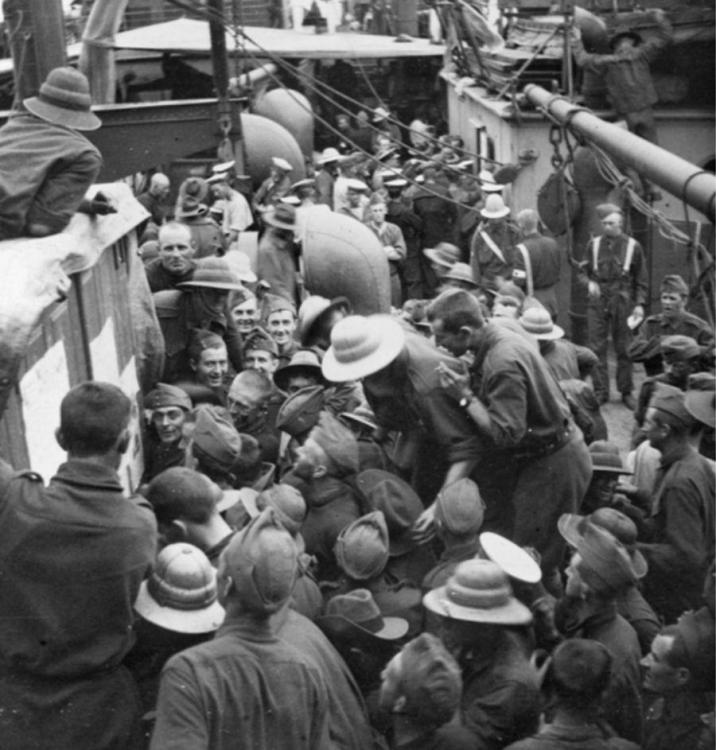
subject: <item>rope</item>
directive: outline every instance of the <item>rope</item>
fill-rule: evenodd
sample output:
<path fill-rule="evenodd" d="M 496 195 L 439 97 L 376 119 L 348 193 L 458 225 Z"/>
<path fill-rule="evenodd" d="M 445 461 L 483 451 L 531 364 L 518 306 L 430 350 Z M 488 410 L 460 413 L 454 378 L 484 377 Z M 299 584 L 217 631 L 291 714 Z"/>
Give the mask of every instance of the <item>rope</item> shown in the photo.
<path fill-rule="evenodd" d="M 247 34 L 244 29 L 239 29 L 241 36 L 258 49 L 267 57 L 286 72 L 300 79 L 320 97 L 344 113 L 354 116 L 354 111 L 340 104 L 330 95 L 317 89 L 323 89 L 340 98 L 360 109 L 365 109 L 365 104 L 336 89 L 329 84 L 315 77 L 309 82 L 299 68 L 265 49 Z M 225 21 L 221 15 L 210 9 L 206 8 L 200 10 L 190 5 L 183 0 L 167 0 L 172 4 L 194 15 L 199 15 L 208 21 L 212 16 L 221 21 L 227 30 L 234 32 Z M 503 163 L 461 148 L 460 150 L 466 158 L 479 159 L 497 166 L 504 166 Z M 390 115 L 385 120 L 403 129 L 410 130 L 408 126 L 400 120 Z M 425 134 L 424 138 L 434 145 L 442 147 L 439 138 Z M 396 144 L 409 151 L 413 149 L 412 145 L 401 140 L 396 140 Z M 379 128 L 369 123 L 369 127 L 375 132 L 382 132 Z M 244 49 L 246 55 L 257 61 L 258 57 L 249 55 L 248 50 Z M 284 84 L 280 82 L 281 87 L 285 88 Z"/>

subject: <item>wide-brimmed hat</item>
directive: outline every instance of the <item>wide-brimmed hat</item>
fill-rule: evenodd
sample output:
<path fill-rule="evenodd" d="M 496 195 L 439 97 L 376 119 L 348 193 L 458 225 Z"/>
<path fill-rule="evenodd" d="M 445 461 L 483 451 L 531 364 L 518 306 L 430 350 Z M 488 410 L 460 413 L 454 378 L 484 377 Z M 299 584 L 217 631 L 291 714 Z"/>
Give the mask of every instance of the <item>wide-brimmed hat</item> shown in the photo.
<path fill-rule="evenodd" d="M 372 315 L 368 317 L 353 315 L 345 318 L 336 324 L 331 333 L 331 345 L 324 357 L 321 367 L 325 378 L 334 382 L 343 382 L 362 378 L 381 370 L 396 358 L 402 349 L 405 341 L 405 332 L 396 320 L 387 315 Z"/>
<path fill-rule="evenodd" d="M 293 355 L 287 365 L 278 369 L 273 376 L 274 383 L 282 390 L 286 390 L 291 377 L 298 375 L 305 374 L 317 378 L 319 383 L 323 383 L 323 377 L 319 358 L 315 351 L 308 349 L 299 349 Z"/>
<path fill-rule="evenodd" d="M 706 371 L 689 375 L 687 390 L 685 394 L 685 407 L 694 419 L 712 428 L 716 427 L 716 376 Z"/>
<path fill-rule="evenodd" d="M 392 145 L 388 146 L 380 151 L 375 155 L 375 159 L 379 162 L 383 162 L 394 156 L 399 153 L 399 147 Z"/>
<path fill-rule="evenodd" d="M 177 285 L 178 288 L 209 288 L 230 291 L 237 291 L 243 288 L 238 278 L 225 259 L 216 257 L 206 257 L 198 260 L 191 279 Z"/>
<path fill-rule="evenodd" d="M 279 203 L 295 207 L 301 205 L 301 199 L 297 196 L 293 194 L 289 193 L 279 198 Z"/>
<path fill-rule="evenodd" d="M 358 588 L 344 594 L 335 596 L 327 602 L 325 614 L 316 620 L 317 625 L 330 634 L 347 636 L 355 633 L 374 637 L 383 640 L 395 641 L 406 635 L 409 627 L 407 620 L 399 617 L 384 617 L 370 592 L 366 589 Z"/>
<path fill-rule="evenodd" d="M 406 482 L 390 472 L 378 469 L 367 469 L 356 476 L 356 484 L 370 507 L 382 512 L 386 523 L 389 535 L 389 556 L 402 555 L 416 546 L 410 535 L 410 530 L 420 516 L 424 509 L 422 502 L 413 488 Z"/>
<path fill-rule="evenodd" d="M 378 107 L 373 111 L 373 115 L 372 122 L 379 122 L 389 118 L 390 114 L 388 110 L 383 107 Z"/>
<path fill-rule="evenodd" d="M 450 269 L 460 259 L 461 255 L 459 248 L 451 243 L 441 242 L 433 248 L 427 248 L 423 250 L 423 254 L 432 262 L 444 268 Z"/>
<path fill-rule="evenodd" d="M 293 167 L 287 160 L 277 156 L 273 156 L 271 159 L 273 166 L 287 173 L 293 171 Z"/>
<path fill-rule="evenodd" d="M 82 73 L 70 67 L 57 67 L 50 71 L 40 88 L 38 95 L 24 99 L 23 104 L 28 111 L 45 121 L 82 131 L 91 131 L 99 128 L 103 122 L 91 111 L 91 94 L 88 80 Z"/>
<path fill-rule="evenodd" d="M 325 395 L 325 387 L 319 386 L 308 386 L 300 389 L 288 397 L 281 406 L 276 417 L 276 428 L 294 437 L 298 437 L 308 432 L 317 424 L 320 413 L 324 409 Z"/>
<path fill-rule="evenodd" d="M 383 185 L 388 189 L 401 189 L 407 187 L 408 181 L 405 177 L 398 175 L 393 176 L 383 180 Z"/>
<path fill-rule="evenodd" d="M 469 264 L 456 261 L 442 279 L 457 281 L 468 284 L 475 288 L 479 286 L 474 279 L 472 270 Z"/>
<path fill-rule="evenodd" d="M 532 615 L 528 608 L 512 596 L 512 590 L 505 572 L 495 563 L 489 560 L 471 559 L 459 564 L 445 586 L 439 587 L 427 593 L 423 599 L 424 606 L 430 611 L 447 618 L 469 622 L 499 625 L 526 625 L 532 621 Z"/>
<path fill-rule="evenodd" d="M 360 192 L 368 192 L 369 188 L 367 184 L 361 180 L 353 178 L 346 179 L 346 186 L 349 191 Z"/>
<path fill-rule="evenodd" d="M 629 550 L 607 529 L 587 520 L 584 525 L 583 533 L 577 541 L 576 549 L 579 557 L 575 565 L 577 571 L 584 582 L 597 593 L 612 596 L 638 581 L 637 569 Z"/>
<path fill-rule="evenodd" d="M 558 528 L 560 533 L 570 546 L 579 549 L 588 525 L 592 524 L 607 530 L 624 546 L 630 557 L 636 578 L 643 578 L 648 571 L 647 563 L 641 552 L 636 547 L 638 530 L 635 524 L 628 516 L 614 508 L 602 507 L 587 516 L 572 514 L 562 514 L 558 521 Z"/>
<path fill-rule="evenodd" d="M 291 190 L 294 191 L 304 187 L 315 186 L 316 182 L 315 178 L 311 177 L 303 179 L 296 182 L 291 185 Z"/>
<path fill-rule="evenodd" d="M 381 511 L 374 511 L 357 519 L 345 527 L 337 537 L 334 548 L 334 552 L 337 563 L 343 572 L 352 579 L 362 581 L 377 577 L 384 570 L 389 558 L 389 534 L 384 516 Z"/>
<path fill-rule="evenodd" d="M 248 487 L 244 487 L 239 489 L 231 489 L 223 490 L 221 499 L 218 502 L 216 508 L 217 512 L 224 513 L 233 508 L 240 502 L 250 518 L 256 517 L 260 512 L 256 505 L 256 499 L 259 493 L 255 489 Z"/>
<path fill-rule="evenodd" d="M 286 204 L 279 204 L 269 209 L 263 214 L 262 218 L 265 223 L 274 227 L 290 230 L 295 230 L 296 226 L 296 211 L 294 207 Z"/>
<path fill-rule="evenodd" d="M 634 474 L 624 466 L 620 456 L 618 446 L 605 440 L 598 440 L 591 443 L 588 448 L 592 462 L 592 468 L 594 472 L 613 473 L 623 475 Z"/>
<path fill-rule="evenodd" d="M 378 425 L 372 409 L 366 405 L 360 405 L 350 412 L 341 412 L 339 418 L 344 422 L 354 423 L 372 430 L 376 430 Z"/>
<path fill-rule="evenodd" d="M 510 577 L 525 583 L 534 584 L 541 580 L 542 574 L 539 564 L 528 552 L 513 542 L 500 535 L 493 532 L 484 532 L 479 536 L 480 545 L 486 557 L 494 562 Z"/>
<path fill-rule="evenodd" d="M 176 632 L 188 634 L 210 633 L 218 629 L 224 618 L 224 611 L 217 598 L 216 572 L 204 553 L 192 545 L 184 543 L 167 545 L 159 554 L 152 573 L 149 578 L 142 582 L 134 606 L 137 613 L 146 620 L 162 628 Z"/>
<path fill-rule="evenodd" d="M 435 503 L 435 520 L 451 533 L 460 536 L 475 534 L 481 528 L 484 518 L 485 504 L 480 494 L 477 484 L 471 479 L 466 477 L 453 482 L 445 487 L 438 493 Z"/>
<path fill-rule="evenodd" d="M 329 147 L 325 148 L 317 160 L 318 165 L 324 165 L 333 162 L 337 162 L 341 158 L 341 154 L 335 147 Z"/>
<path fill-rule="evenodd" d="M 505 204 L 501 194 L 494 193 L 487 196 L 484 205 L 480 212 L 484 219 L 495 219 L 502 218 L 510 214 L 510 209 Z"/>
<path fill-rule="evenodd" d="M 533 305 L 525 309 L 518 321 L 524 329 L 524 330 L 539 340 L 556 340 L 564 337 L 564 330 L 559 326 L 554 323 L 548 311 L 541 305 Z"/>
<path fill-rule="evenodd" d="M 145 397 L 144 404 L 145 408 L 151 410 L 160 408 L 177 407 L 182 409 L 187 412 L 192 409 L 192 403 L 190 397 L 183 389 L 173 385 L 162 383 L 157 383 L 156 387 Z"/>
<path fill-rule="evenodd" d="M 306 344 L 308 340 L 313 326 L 317 321 L 319 317 L 328 312 L 341 307 L 345 308 L 347 312 L 351 311 L 351 303 L 345 296 L 337 297 L 331 300 L 318 295 L 311 295 L 304 300 L 301 305 L 298 312 L 298 324 L 297 326 L 301 343 Z"/>
<path fill-rule="evenodd" d="M 636 46 L 640 45 L 643 41 L 642 36 L 634 29 L 623 26 L 618 26 L 609 41 L 610 48 L 613 50 L 616 46 L 619 40 L 625 38 L 630 38 L 634 42 Z"/>

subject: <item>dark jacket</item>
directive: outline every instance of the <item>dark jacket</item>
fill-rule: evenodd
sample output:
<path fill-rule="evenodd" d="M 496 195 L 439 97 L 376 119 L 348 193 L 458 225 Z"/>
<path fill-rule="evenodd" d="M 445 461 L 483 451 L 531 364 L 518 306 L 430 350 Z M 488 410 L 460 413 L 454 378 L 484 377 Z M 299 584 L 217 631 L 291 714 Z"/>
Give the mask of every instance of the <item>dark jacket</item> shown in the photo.
<path fill-rule="evenodd" d="M 57 750 L 95 750 L 99 747 L 128 747 L 139 712 L 137 690 L 121 663 L 133 644 L 133 605 L 141 583 L 154 561 L 156 542 L 156 522 L 149 503 L 137 497 L 125 498 L 115 470 L 74 458 L 61 466 L 46 488 L 34 472 L 13 473 L 8 464 L 0 464 L 0 592 L 4 616 L 0 620 L 0 746 L 4 748 L 45 748 L 49 737 Z"/>
<path fill-rule="evenodd" d="M 48 122 L 26 112 L 13 114 L 0 131 L 0 240 L 23 236 L 29 223 L 39 223 L 48 226 L 53 233 L 60 232 L 69 222 L 101 169 L 102 159 L 99 150 L 80 132 Z"/>

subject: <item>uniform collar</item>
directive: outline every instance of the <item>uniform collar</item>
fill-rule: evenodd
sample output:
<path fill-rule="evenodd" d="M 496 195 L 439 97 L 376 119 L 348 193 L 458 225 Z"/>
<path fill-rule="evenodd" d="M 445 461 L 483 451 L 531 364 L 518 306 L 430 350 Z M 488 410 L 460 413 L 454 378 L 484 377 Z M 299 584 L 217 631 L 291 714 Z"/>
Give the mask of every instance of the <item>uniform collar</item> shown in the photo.
<path fill-rule="evenodd" d="M 89 460 L 78 458 L 72 458 L 60 465 L 55 475 L 54 479 L 61 481 L 66 484 L 122 491 L 123 489 L 116 470 L 104 465 Z"/>

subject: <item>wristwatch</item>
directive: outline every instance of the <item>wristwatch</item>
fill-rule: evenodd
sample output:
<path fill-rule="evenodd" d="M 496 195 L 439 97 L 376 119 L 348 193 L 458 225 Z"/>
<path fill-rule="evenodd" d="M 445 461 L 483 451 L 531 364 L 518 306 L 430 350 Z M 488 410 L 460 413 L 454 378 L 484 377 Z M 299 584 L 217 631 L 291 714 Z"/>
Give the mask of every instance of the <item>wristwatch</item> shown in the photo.
<path fill-rule="evenodd" d="M 463 408 L 467 408 L 471 402 L 475 399 L 475 395 L 472 393 L 469 394 L 471 395 L 462 397 L 459 401 L 459 406 Z"/>

